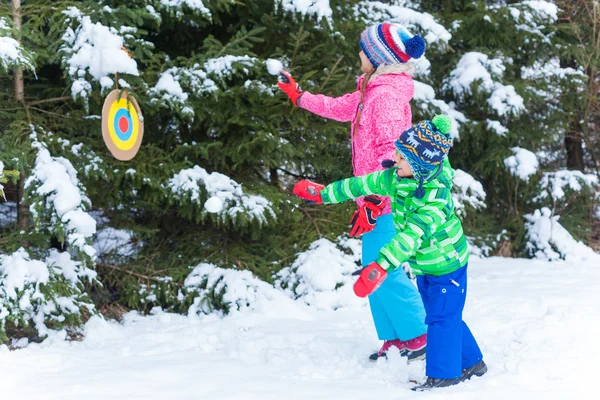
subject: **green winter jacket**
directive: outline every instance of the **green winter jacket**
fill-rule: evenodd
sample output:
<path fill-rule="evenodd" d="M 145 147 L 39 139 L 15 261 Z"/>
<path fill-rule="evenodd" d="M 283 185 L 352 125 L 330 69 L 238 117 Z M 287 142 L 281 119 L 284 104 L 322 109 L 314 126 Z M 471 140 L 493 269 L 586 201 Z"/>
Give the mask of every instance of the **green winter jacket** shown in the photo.
<path fill-rule="evenodd" d="M 454 203 L 451 194 L 452 180 L 454 172 L 446 158 L 441 172 L 436 178 L 424 184 L 425 194 L 421 200 L 413 196 L 419 182 L 413 179 L 397 177 L 396 167 L 358 177 L 341 180 L 326 186 L 320 193 L 325 204 L 333 204 L 367 195 L 389 196 L 397 234 L 380 252 L 377 263 L 388 271 L 398 268 L 407 260 L 416 275 L 442 275 L 453 272 L 466 264 L 469 256 L 467 242 L 464 235 L 461 222 L 454 212 Z"/>

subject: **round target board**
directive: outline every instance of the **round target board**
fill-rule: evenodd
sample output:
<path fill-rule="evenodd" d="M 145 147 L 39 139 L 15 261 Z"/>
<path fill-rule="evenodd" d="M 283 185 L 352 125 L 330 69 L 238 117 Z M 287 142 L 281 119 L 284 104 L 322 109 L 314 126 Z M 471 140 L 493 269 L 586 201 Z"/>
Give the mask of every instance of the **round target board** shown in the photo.
<path fill-rule="evenodd" d="M 144 128 L 143 117 L 137 101 L 125 91 L 113 90 L 106 98 L 103 106 L 102 119 L 102 132 L 105 143 L 113 156 L 119 160 L 124 161 L 130 160 L 135 156 L 139 149 L 142 141 Z"/>

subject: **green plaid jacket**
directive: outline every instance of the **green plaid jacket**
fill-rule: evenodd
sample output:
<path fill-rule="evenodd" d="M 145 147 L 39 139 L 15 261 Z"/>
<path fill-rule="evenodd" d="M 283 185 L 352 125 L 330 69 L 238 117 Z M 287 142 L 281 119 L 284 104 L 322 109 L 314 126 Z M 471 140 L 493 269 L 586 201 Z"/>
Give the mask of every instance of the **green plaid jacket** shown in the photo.
<path fill-rule="evenodd" d="M 397 235 L 381 249 L 377 262 L 386 270 L 390 271 L 401 266 L 407 260 L 416 275 L 442 275 L 453 272 L 466 264 L 469 256 L 467 242 L 464 235 L 461 222 L 454 212 L 454 203 L 451 194 L 452 180 L 454 172 L 446 158 L 441 173 L 434 179 L 424 184 L 425 196 L 421 199 L 415 198 L 414 193 L 418 185 L 418 180 L 397 177 L 396 167 L 358 177 L 341 180 L 326 186 L 320 193 L 325 204 L 333 204 L 367 195 L 390 196 L 393 217 Z"/>

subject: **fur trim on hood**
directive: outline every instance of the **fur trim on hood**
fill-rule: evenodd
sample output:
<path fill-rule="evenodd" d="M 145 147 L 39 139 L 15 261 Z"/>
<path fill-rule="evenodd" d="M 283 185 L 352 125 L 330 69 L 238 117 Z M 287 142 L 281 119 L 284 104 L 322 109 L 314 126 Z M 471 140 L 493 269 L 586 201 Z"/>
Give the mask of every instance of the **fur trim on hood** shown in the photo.
<path fill-rule="evenodd" d="M 393 74 L 399 74 L 404 73 L 412 77 L 414 76 L 415 69 L 412 63 L 396 63 L 398 64 L 386 65 L 380 65 L 372 76 L 372 78 L 380 75 Z"/>

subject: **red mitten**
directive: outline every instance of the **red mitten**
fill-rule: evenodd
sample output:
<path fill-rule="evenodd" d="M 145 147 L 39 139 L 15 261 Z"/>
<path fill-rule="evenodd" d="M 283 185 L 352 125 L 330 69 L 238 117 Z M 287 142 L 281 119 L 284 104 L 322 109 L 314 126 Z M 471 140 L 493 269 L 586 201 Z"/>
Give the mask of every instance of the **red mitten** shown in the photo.
<path fill-rule="evenodd" d="M 362 298 L 367 296 L 376 291 L 386 278 L 388 274 L 380 265 L 375 262 L 372 262 L 360 272 L 360 276 L 354 285 L 354 291 L 357 296 Z"/>
<path fill-rule="evenodd" d="M 277 83 L 278 87 L 284 92 L 286 93 L 293 103 L 293 104 L 297 106 L 298 100 L 303 93 L 302 89 L 300 87 L 296 82 L 292 76 L 287 72 L 282 70 L 280 73 L 280 82 Z"/>
<path fill-rule="evenodd" d="M 350 236 L 358 236 L 371 231 L 375 228 L 376 220 L 382 213 L 385 204 L 382 198 L 378 196 L 365 196 L 363 205 L 352 215 Z"/>
<path fill-rule="evenodd" d="M 301 180 L 294 186 L 293 190 L 293 194 L 301 198 L 306 200 L 313 201 L 317 204 L 321 204 L 323 203 L 320 192 L 326 186 L 316 183 L 312 182 L 308 180 Z"/>

